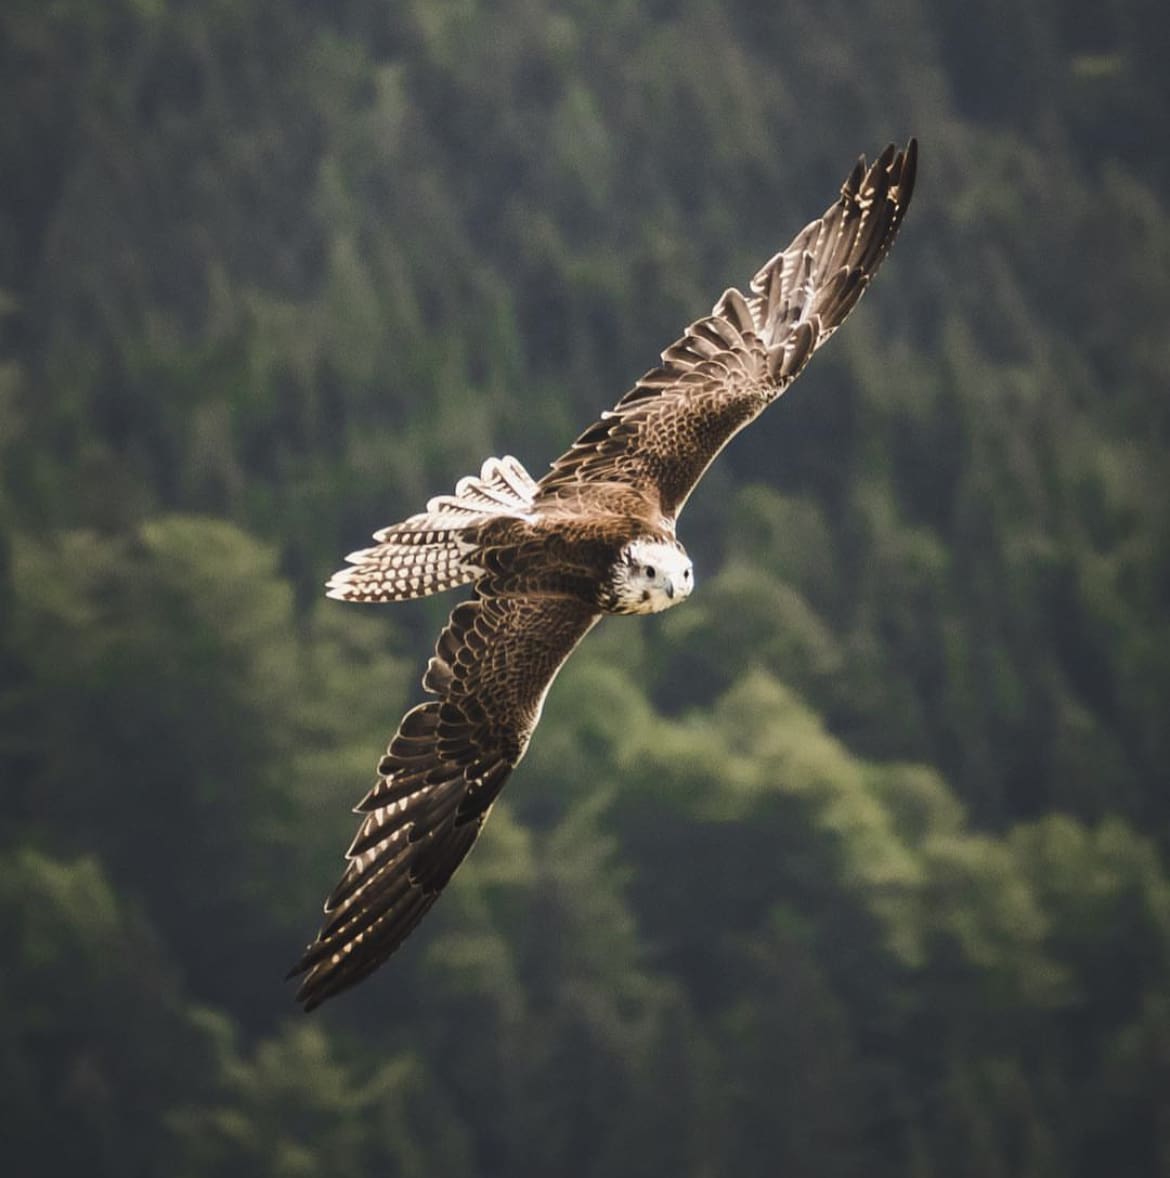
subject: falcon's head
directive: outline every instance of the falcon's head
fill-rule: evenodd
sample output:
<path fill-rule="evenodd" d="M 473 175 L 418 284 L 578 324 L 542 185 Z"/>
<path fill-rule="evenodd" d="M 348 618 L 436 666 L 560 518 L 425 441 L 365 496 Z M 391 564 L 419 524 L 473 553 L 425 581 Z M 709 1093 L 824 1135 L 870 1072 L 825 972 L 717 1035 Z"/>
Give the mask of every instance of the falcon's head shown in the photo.
<path fill-rule="evenodd" d="M 618 559 L 611 569 L 609 582 L 605 587 L 603 605 L 609 612 L 625 614 L 646 614 L 659 612 L 680 603 L 690 595 L 694 581 L 692 563 L 684 548 L 676 541 L 647 538 L 630 540 L 620 551 Z"/>

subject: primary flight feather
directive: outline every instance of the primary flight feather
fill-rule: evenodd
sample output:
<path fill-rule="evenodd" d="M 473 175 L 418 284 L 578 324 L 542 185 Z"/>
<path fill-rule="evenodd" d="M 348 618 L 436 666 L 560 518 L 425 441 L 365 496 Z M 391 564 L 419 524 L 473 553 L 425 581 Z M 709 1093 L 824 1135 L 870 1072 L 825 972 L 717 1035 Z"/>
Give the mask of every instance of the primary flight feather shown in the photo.
<path fill-rule="evenodd" d="M 675 535 L 676 518 L 694 486 L 725 444 L 783 392 L 850 313 L 891 247 L 912 196 L 918 150 L 914 139 L 901 151 L 889 146 L 871 166 L 859 159 L 834 204 L 761 269 L 745 295 L 732 288 L 662 356 L 662 360 L 535 481 L 515 458 L 487 459 L 478 477 L 463 478 L 452 495 L 434 497 L 422 513 L 376 533 L 374 546 L 353 553 L 328 583 L 328 596 L 358 602 L 405 601 L 471 582 L 474 595 L 453 610 L 422 681 L 432 698 L 407 712 L 378 767 L 376 782 L 356 811 L 362 815 L 341 879 L 326 901 L 323 927 L 289 976 L 304 974 L 297 996 L 307 1011 L 359 981 L 387 959 L 420 921 L 474 843 L 504 782 L 525 753 L 551 682 L 571 652 L 603 615 L 654 613 L 684 601 L 693 587 L 692 564 Z"/>

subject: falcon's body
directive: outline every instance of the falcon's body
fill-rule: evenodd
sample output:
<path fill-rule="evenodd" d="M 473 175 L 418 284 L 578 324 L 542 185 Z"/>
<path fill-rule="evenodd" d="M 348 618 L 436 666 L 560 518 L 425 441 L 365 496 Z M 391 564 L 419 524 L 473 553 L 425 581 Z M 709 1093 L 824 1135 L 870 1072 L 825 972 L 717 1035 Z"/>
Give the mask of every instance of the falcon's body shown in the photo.
<path fill-rule="evenodd" d="M 415 598 L 471 582 L 474 597 L 456 607 L 424 675 L 423 685 L 435 698 L 408 711 L 379 766 L 377 781 L 357 810 L 364 815 L 340 882 L 326 903 L 326 923 L 293 972 L 307 974 L 297 995 L 309 1009 L 366 976 L 391 954 L 421 919 L 473 844 L 503 783 L 524 754 L 552 680 L 575 646 L 605 613 L 653 613 L 684 601 L 693 588 L 692 564 L 675 536 L 675 521 L 692 488 L 728 440 L 780 395 L 853 308 L 893 242 L 912 193 L 917 152 L 913 140 L 903 152 L 888 148 L 868 170 L 861 160 L 843 186 L 840 199 L 754 277 L 748 297 L 729 289 L 706 318 L 697 321 L 623 399 L 580 437 L 538 483 L 512 458 L 487 460 L 478 478 L 464 478 L 453 495 L 431 499 L 425 512 L 375 534 L 376 546 L 349 555 L 350 566 L 331 577 L 328 594 L 345 600 L 379 602 Z"/>
<path fill-rule="evenodd" d="M 475 545 L 463 558 L 465 564 L 482 570 L 476 581 L 480 595 L 500 597 L 570 597 L 593 609 L 611 613 L 653 613 L 669 606 L 690 592 L 690 560 L 668 527 L 648 528 L 645 520 L 628 515 L 573 512 L 558 504 L 542 510 L 532 520 L 498 519 L 464 532 L 465 541 Z"/>

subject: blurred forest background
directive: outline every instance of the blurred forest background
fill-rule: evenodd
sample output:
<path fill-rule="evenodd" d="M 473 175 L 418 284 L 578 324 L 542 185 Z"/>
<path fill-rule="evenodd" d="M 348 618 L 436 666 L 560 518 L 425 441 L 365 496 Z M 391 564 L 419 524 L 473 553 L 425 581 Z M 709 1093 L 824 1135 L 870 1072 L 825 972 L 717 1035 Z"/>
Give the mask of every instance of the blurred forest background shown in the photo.
<path fill-rule="evenodd" d="M 8 0 L 0 9 L 0 924 L 0 1132 L 8 1174 L 132 1178 L 433 1176 L 1068 1178 L 1170 1175 L 1170 148 L 1170 13 L 1163 0 L 560 0 Z M 606 621 L 557 681 L 531 752 L 450 891 L 390 967 L 313 1017 L 299 1015 L 281 977 L 314 930 L 378 755 L 408 703 L 451 598 L 374 611 L 323 601 L 320 584 L 343 554 L 500 452 L 538 472 L 655 361 L 659 351 L 829 203 L 856 156 L 913 133 L 923 148 L 916 203 L 873 294 L 790 394 L 723 456 L 690 503 L 680 531 L 698 566 L 695 598 L 660 619 Z"/>

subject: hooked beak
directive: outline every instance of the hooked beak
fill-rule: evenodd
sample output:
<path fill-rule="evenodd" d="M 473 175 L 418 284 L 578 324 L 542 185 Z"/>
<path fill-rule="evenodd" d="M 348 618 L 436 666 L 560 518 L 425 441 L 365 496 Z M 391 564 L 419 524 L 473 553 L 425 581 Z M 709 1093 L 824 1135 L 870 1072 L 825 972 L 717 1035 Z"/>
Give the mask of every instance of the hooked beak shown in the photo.
<path fill-rule="evenodd" d="M 669 578 L 667 578 L 664 586 L 666 594 L 669 599 L 673 600 L 675 596 L 675 592 L 673 580 Z"/>

